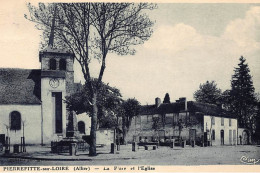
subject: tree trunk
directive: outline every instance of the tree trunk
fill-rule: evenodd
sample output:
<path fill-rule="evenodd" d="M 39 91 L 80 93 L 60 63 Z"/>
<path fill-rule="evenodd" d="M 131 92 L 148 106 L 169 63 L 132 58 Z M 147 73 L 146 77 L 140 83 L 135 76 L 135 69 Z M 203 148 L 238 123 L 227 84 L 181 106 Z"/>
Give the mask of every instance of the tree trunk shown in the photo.
<path fill-rule="evenodd" d="M 91 125 L 90 138 L 91 138 L 89 151 L 89 155 L 91 156 L 95 156 L 97 155 L 96 150 L 96 138 L 97 122 L 97 111 L 98 113 L 97 104 L 97 94 L 95 91 L 92 96 L 92 108 Z"/>
<path fill-rule="evenodd" d="M 123 142 L 125 146 L 126 144 L 126 140 L 127 126 L 126 128 L 127 124 L 126 126 L 127 122 L 126 124 L 126 118 L 124 117 L 122 117 L 122 122 L 123 128 L 122 126 L 123 134 Z"/>

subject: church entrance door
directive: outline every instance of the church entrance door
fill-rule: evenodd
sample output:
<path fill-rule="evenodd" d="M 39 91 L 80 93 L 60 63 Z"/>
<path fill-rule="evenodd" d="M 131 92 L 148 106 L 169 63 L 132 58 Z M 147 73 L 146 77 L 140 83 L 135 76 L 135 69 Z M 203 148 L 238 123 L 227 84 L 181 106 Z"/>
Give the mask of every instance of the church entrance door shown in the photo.
<path fill-rule="evenodd" d="M 54 108 L 55 124 L 55 133 L 62 133 L 62 93 L 60 92 L 54 92 L 52 93 Z"/>

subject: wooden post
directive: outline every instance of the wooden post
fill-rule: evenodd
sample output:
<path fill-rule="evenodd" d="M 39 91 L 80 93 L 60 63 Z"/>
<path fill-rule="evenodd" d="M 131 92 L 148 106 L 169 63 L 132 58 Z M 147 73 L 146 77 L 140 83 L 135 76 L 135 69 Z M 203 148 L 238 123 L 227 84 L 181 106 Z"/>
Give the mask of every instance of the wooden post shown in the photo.
<path fill-rule="evenodd" d="M 115 152 L 114 153 L 115 147 L 115 143 L 111 143 L 111 153 L 114 154 Z"/>
<path fill-rule="evenodd" d="M 132 144 L 132 151 L 135 152 L 136 150 L 136 143 L 134 141 Z"/>

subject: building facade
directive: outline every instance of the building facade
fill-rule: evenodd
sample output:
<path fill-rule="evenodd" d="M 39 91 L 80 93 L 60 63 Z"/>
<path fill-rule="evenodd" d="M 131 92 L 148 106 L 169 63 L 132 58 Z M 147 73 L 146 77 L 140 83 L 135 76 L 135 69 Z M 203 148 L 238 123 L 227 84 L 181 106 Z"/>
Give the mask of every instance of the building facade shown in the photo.
<path fill-rule="evenodd" d="M 237 145 L 237 132 L 238 134 L 237 120 L 234 116 L 220 107 L 215 105 L 200 103 L 191 101 L 187 102 L 185 98 L 181 98 L 174 103 L 161 103 L 160 99 L 156 97 L 154 105 L 148 105 L 142 106 L 140 114 L 132 119 L 131 125 L 128 132 L 127 139 L 129 141 L 135 140 L 137 141 L 141 139 L 145 138 L 152 141 L 156 138 L 167 140 L 168 139 L 178 139 L 180 138 L 189 142 L 194 140 L 198 144 L 202 141 L 209 141 L 213 145 Z"/>

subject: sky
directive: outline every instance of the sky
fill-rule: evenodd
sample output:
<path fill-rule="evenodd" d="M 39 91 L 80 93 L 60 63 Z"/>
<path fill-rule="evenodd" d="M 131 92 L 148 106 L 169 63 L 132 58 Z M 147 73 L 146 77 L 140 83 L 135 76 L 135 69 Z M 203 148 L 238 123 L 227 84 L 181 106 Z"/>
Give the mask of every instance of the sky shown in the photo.
<path fill-rule="evenodd" d="M 115 54 L 108 54 L 107 61 L 107 65 L 104 75 L 104 82 L 121 90 L 124 99 L 131 98 L 135 98 L 142 104 L 153 104 L 156 97 L 163 99 L 166 93 L 169 93 L 172 103 L 180 97 L 185 97 L 189 100 L 194 100 L 193 93 L 199 89 L 199 85 L 208 81 L 214 80 L 219 88 L 223 91 L 230 88 L 231 77 L 234 73 L 234 69 L 239 62 L 240 55 L 245 57 L 251 71 L 250 73 L 253 77 L 253 82 L 256 92 L 260 92 L 260 4 L 246 4 L 212 3 L 208 4 L 172 3 L 159 4 L 157 9 L 147 12 L 151 19 L 155 21 L 154 30 L 153 34 L 149 40 L 142 45 L 136 46 L 136 54 L 133 56 L 119 56 Z M 34 24 L 24 18 L 24 14 L 28 13 L 24 1 L 7 1 L 0 6 L 0 49 L 1 53 L 0 60 L 0 68 L 17 68 L 40 69 L 39 55 L 40 32 L 34 26 Z M 76 62 L 74 66 L 75 76 L 75 82 L 84 81 L 78 64 Z M 95 77 L 99 69 L 98 64 L 94 63 L 91 67 L 91 72 Z"/>

